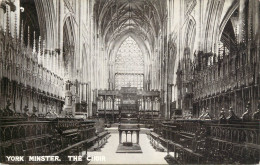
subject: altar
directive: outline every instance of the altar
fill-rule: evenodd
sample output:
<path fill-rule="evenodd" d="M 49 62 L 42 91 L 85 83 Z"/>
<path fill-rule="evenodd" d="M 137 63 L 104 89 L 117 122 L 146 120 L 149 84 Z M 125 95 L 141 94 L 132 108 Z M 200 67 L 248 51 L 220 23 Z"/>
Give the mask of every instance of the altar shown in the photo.
<path fill-rule="evenodd" d="M 137 88 L 133 87 L 122 87 L 120 91 L 121 97 L 121 102 L 118 107 L 119 107 L 119 124 L 118 128 L 119 134 L 119 145 L 116 152 L 119 153 L 142 153 L 141 146 L 140 148 L 139 141 L 140 126 L 139 123 L 140 119 L 138 101 Z M 132 138 L 133 134 L 136 134 L 136 142 L 134 143 Z M 123 134 L 127 135 L 125 136 L 126 138 L 124 142 L 122 142 L 122 134 Z"/>

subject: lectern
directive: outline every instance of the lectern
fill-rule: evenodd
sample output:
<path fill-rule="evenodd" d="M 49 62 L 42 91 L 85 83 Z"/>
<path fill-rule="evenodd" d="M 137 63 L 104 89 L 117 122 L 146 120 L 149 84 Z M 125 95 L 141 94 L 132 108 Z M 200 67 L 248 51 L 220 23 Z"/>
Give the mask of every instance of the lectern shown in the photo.
<path fill-rule="evenodd" d="M 140 126 L 139 123 L 139 110 L 138 101 L 137 88 L 133 87 L 122 87 L 120 91 L 121 98 L 121 102 L 119 106 L 119 124 L 118 128 L 119 134 L 119 144 L 118 148 L 116 152 L 119 153 L 142 153 L 141 146 L 140 148 L 139 141 Z M 126 138 L 124 142 L 122 142 L 122 134 L 126 134 Z M 132 138 L 133 134 L 136 134 L 136 142 L 134 143 Z"/>

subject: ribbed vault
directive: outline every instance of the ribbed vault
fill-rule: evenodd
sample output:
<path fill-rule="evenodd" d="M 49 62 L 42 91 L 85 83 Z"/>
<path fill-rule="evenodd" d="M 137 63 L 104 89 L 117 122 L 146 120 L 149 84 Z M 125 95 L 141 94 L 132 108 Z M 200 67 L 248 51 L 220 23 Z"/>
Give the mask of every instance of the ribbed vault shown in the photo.
<path fill-rule="evenodd" d="M 138 45 L 141 50 L 143 54 L 144 64 L 144 82 L 150 81 L 149 75 L 150 70 L 148 65 L 151 65 L 154 54 L 155 48 L 159 46 L 158 43 L 158 39 L 161 35 L 162 29 L 165 23 L 167 13 L 166 12 L 167 4 L 167 0 L 96 0 L 94 7 L 94 17 L 97 36 L 102 45 L 106 53 L 105 53 L 110 64 L 115 63 L 115 58 L 119 47 L 125 39 L 129 37 L 133 38 Z M 110 72 L 110 79 L 114 79 L 115 70 L 111 69 Z"/>
<path fill-rule="evenodd" d="M 129 33 L 136 35 L 144 41 L 142 42 L 147 42 L 151 47 L 154 46 L 156 37 L 157 37 L 162 26 L 165 15 L 166 7 L 166 1 L 162 0 L 158 1 L 154 0 L 146 1 L 148 0 L 97 0 L 94 7 L 96 24 L 99 30 L 98 35 L 103 38 L 106 48 L 113 49 L 113 46 L 118 37 L 120 38 Z"/>

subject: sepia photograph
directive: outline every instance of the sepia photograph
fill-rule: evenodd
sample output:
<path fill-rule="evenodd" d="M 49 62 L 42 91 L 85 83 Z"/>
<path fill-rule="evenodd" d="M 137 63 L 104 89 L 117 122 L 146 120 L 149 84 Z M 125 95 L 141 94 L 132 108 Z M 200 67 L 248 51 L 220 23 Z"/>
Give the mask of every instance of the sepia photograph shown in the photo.
<path fill-rule="evenodd" d="M 260 4 L 260 0 L 0 0 L 0 165 L 16 164 L 33 165 L 59 164 L 120 165 L 128 164 L 135 165 L 215 164 L 260 164 Z"/>

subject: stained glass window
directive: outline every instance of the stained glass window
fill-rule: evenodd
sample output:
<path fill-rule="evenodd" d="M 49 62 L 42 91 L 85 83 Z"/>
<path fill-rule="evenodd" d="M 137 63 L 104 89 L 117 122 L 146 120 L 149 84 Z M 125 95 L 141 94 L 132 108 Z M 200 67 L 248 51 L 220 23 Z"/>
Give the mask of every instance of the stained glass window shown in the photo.
<path fill-rule="evenodd" d="M 119 49 L 115 60 L 115 87 L 116 89 L 120 89 L 122 87 L 136 87 L 140 89 L 144 88 L 143 87 L 144 66 L 144 62 L 143 55 L 139 47 L 133 38 L 129 37 L 122 43 L 122 44 Z"/>

